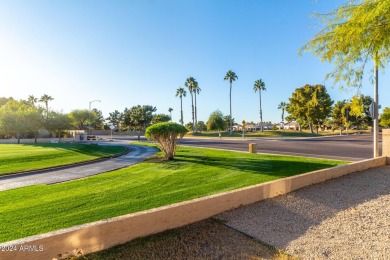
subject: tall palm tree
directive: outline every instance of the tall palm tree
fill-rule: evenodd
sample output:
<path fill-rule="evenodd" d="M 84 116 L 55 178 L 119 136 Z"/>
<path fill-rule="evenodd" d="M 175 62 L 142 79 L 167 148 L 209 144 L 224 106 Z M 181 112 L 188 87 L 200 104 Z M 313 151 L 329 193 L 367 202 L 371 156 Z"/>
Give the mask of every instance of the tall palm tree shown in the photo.
<path fill-rule="evenodd" d="M 263 132 L 263 127 L 262 114 L 261 97 L 261 91 L 266 91 L 265 84 L 261 79 L 255 81 L 254 86 L 253 88 L 255 92 L 259 91 L 260 108 L 260 122 L 261 132 Z"/>
<path fill-rule="evenodd" d="M 231 98 L 232 86 L 232 82 L 239 78 L 237 76 L 232 70 L 229 70 L 226 74 L 224 78 L 224 80 L 229 80 L 230 86 L 230 92 L 229 96 L 230 100 L 230 125 L 229 130 L 231 136 L 232 133 L 232 113 Z"/>
<path fill-rule="evenodd" d="M 176 91 L 176 97 L 179 96 L 181 101 L 181 117 L 180 122 L 183 126 L 184 125 L 183 116 L 182 102 L 182 98 L 185 97 L 186 97 L 186 93 L 187 93 L 184 88 L 178 88 Z"/>
<path fill-rule="evenodd" d="M 169 111 L 171 119 L 171 123 L 172 121 L 172 112 L 173 110 L 170 106 L 168 110 Z"/>
<path fill-rule="evenodd" d="M 194 101 L 193 94 L 196 83 L 197 84 L 195 79 L 192 77 L 190 77 L 186 79 L 185 85 L 188 89 L 191 95 L 192 113 L 192 133 L 194 133 Z"/>
<path fill-rule="evenodd" d="M 48 120 L 48 115 L 49 111 L 48 102 L 53 100 L 55 99 L 50 96 L 46 94 L 45 94 L 43 95 L 42 95 L 39 101 L 40 102 L 44 103 L 46 108 L 46 120 Z"/>
<path fill-rule="evenodd" d="M 282 118 L 282 123 L 284 124 L 284 113 L 287 106 L 287 103 L 285 102 L 280 102 L 279 106 L 278 104 L 278 109 L 281 109 L 282 111 L 282 115 L 281 120 Z M 283 130 L 285 130 L 285 128 L 283 124 Z"/>
<path fill-rule="evenodd" d="M 28 100 L 27 100 L 29 104 L 33 107 L 35 107 L 35 105 L 38 101 L 38 98 L 34 97 L 33 95 L 29 95 L 28 98 Z"/>
<path fill-rule="evenodd" d="M 201 90 L 198 85 L 198 83 L 196 80 L 193 88 L 195 103 L 195 131 L 196 133 L 198 129 L 197 128 L 197 109 L 196 94 L 200 94 L 199 93 Z"/>

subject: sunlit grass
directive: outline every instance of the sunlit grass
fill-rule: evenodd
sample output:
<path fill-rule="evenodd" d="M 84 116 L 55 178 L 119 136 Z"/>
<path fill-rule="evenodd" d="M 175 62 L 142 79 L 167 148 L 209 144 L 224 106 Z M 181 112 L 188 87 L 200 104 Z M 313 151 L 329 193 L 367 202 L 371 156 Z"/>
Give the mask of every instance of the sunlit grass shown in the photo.
<path fill-rule="evenodd" d="M 84 145 L 86 144 L 0 144 L 0 174 L 4 174 L 39 169 L 76 163 L 95 159 L 107 156 L 111 156 L 123 152 L 126 148 L 118 146 L 116 146 Z"/>

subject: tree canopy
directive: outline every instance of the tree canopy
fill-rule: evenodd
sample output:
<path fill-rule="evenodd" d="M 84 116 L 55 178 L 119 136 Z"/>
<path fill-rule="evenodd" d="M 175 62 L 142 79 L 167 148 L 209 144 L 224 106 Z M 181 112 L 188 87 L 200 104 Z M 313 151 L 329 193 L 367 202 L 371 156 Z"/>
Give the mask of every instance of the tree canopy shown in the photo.
<path fill-rule="evenodd" d="M 383 127 L 389 128 L 390 126 L 390 109 L 389 107 L 385 107 L 387 108 L 384 108 L 383 112 L 380 117 L 380 125 Z"/>
<path fill-rule="evenodd" d="M 152 125 L 153 124 L 164 122 L 169 122 L 171 120 L 171 116 L 166 114 L 160 113 L 162 114 L 157 114 L 153 115 L 152 121 Z"/>
<path fill-rule="evenodd" d="M 126 108 L 123 114 L 124 122 L 125 125 L 130 127 L 139 131 L 141 130 L 145 130 L 147 126 L 149 126 L 152 122 L 153 117 L 153 113 L 157 111 L 156 107 L 155 107 L 148 105 L 136 105 L 138 106 L 134 106 L 130 109 Z"/>
<path fill-rule="evenodd" d="M 145 135 L 148 139 L 153 140 L 157 140 L 158 146 L 163 152 L 165 156 L 168 160 L 172 160 L 175 156 L 177 144 L 177 137 L 181 138 L 187 133 L 187 129 L 183 126 L 179 124 L 170 122 L 164 122 L 162 123 L 158 123 L 151 126 L 146 129 Z"/>
<path fill-rule="evenodd" d="M 300 51 L 301 54 L 304 51 L 311 52 L 316 56 L 320 57 L 322 61 L 332 62 L 337 66 L 334 70 L 327 74 L 327 78 L 329 77 L 333 78 L 335 84 L 344 82 L 349 86 L 361 87 L 362 79 L 366 65 L 369 60 L 373 60 L 380 67 L 384 68 L 387 64 L 390 57 L 390 0 L 350 0 L 345 4 L 325 15 L 315 15 L 321 19 L 323 27 L 321 31 L 313 37 L 311 41 L 304 45 Z"/>
<path fill-rule="evenodd" d="M 16 101 L 10 98 L 7 103 L 0 107 L 0 134 L 10 136 L 15 136 L 19 139 L 22 134 L 29 132 L 37 132 L 42 125 L 42 117 L 40 113 L 36 108 L 32 107 L 21 101 Z"/>
<path fill-rule="evenodd" d="M 225 129 L 226 127 L 225 120 L 224 122 L 224 117 L 221 111 L 217 110 L 210 114 L 209 118 L 206 124 L 207 128 L 207 130 L 216 130 L 220 131 Z M 230 117 L 229 119 L 229 124 L 230 122 Z"/>
<path fill-rule="evenodd" d="M 317 129 L 321 126 L 325 119 L 329 116 L 333 102 L 330 97 L 326 90 L 325 86 L 321 85 L 308 85 L 308 84 L 300 88 L 297 88 L 293 93 L 291 98 L 289 98 L 289 105 L 286 110 L 292 117 L 301 122 L 309 125 L 311 131 L 313 134 L 313 125 L 316 125 Z"/>

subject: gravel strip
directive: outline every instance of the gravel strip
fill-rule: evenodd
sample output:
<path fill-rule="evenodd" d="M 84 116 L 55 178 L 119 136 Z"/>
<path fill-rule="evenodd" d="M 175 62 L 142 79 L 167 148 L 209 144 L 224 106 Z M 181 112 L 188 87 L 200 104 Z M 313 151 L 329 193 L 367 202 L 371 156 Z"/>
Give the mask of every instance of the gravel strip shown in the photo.
<path fill-rule="evenodd" d="M 247 206 L 221 214 L 216 217 L 227 225 L 288 253 L 303 259 L 390 259 L 390 166 L 383 167 L 355 173 L 319 184 L 304 188 L 294 192 Z"/>

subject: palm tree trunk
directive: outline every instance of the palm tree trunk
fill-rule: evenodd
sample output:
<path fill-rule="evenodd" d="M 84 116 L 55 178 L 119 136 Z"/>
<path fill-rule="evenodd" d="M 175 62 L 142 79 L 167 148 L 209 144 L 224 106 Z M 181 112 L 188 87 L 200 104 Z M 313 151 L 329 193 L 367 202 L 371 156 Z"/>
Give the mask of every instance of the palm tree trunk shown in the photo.
<path fill-rule="evenodd" d="M 229 132 L 231 136 L 232 134 L 232 110 L 231 99 L 232 85 L 232 81 L 230 81 L 230 92 L 229 96 L 230 100 L 230 125 Z"/>
<path fill-rule="evenodd" d="M 182 96 L 180 96 L 181 102 L 181 124 L 184 125 L 183 119 L 183 115 L 182 102 Z"/>
<path fill-rule="evenodd" d="M 192 108 L 192 133 L 194 133 L 194 110 L 193 95 L 191 91 L 189 92 L 191 92 L 191 96 Z"/>
<path fill-rule="evenodd" d="M 48 119 L 48 102 L 46 102 L 46 122 Z"/>
<path fill-rule="evenodd" d="M 197 109 L 196 94 L 196 90 L 194 91 L 195 105 L 195 132 L 198 132 L 197 125 Z"/>
<path fill-rule="evenodd" d="M 262 114 L 261 99 L 261 89 L 259 89 L 259 93 L 260 107 L 260 118 L 261 132 L 263 132 L 263 127 Z"/>

